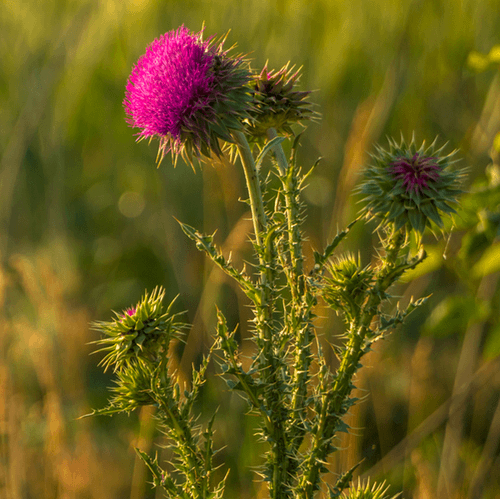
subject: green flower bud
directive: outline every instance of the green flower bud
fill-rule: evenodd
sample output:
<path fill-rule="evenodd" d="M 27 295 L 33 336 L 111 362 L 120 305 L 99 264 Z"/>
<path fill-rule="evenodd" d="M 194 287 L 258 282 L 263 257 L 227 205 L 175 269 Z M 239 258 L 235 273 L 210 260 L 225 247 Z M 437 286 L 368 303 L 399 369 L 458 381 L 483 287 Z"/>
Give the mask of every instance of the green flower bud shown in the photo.
<path fill-rule="evenodd" d="M 323 292 L 324 299 L 331 307 L 339 312 L 343 312 L 349 320 L 356 315 L 366 297 L 366 290 L 373 284 L 373 270 L 369 267 L 362 267 L 359 257 L 357 258 L 352 254 L 348 253 L 329 263 L 327 267 L 330 277 L 325 278 L 326 285 Z"/>
<path fill-rule="evenodd" d="M 370 483 L 369 479 L 364 485 L 358 478 L 358 482 L 357 486 L 351 486 L 348 491 L 342 492 L 340 499 L 389 499 L 389 495 L 387 493 L 390 487 L 386 486 L 385 482 L 379 484 L 375 483 L 370 487 Z M 397 494 L 391 498 L 394 499 L 400 497 L 400 494 Z"/>
<path fill-rule="evenodd" d="M 110 401 L 110 409 L 130 412 L 141 406 L 152 405 L 156 403 L 152 389 L 152 381 L 155 376 L 154 367 L 147 363 L 140 360 L 135 361 L 123 366 L 117 373 L 116 386 L 111 389 L 113 396 Z"/>
<path fill-rule="evenodd" d="M 306 100 L 311 91 L 295 91 L 295 85 L 299 78 L 300 69 L 294 72 L 294 67 L 289 68 L 287 64 L 278 71 L 268 71 L 267 62 L 260 74 L 254 76 L 251 86 L 253 91 L 253 107 L 251 111 L 251 119 L 247 120 L 246 132 L 252 137 L 257 138 L 265 137 L 268 129 L 273 128 L 280 133 L 293 134 L 291 125 L 318 116 L 311 108 L 311 104 Z"/>
<path fill-rule="evenodd" d="M 444 146 L 436 150 L 436 139 L 428 148 L 424 141 L 418 150 L 413 139 L 408 146 L 402 136 L 400 145 L 390 138 L 388 151 L 377 145 L 376 154 L 371 154 L 372 164 L 365 169 L 364 180 L 358 189 L 364 196 L 362 200 L 365 204 L 361 211 L 369 220 L 375 218 L 381 221 L 379 225 L 392 224 L 395 230 L 405 229 L 409 231 L 414 230 L 421 235 L 427 227 L 443 227 L 442 215 L 455 214 L 455 210 L 451 205 L 458 204 L 458 197 L 462 192 L 460 188 L 463 177 L 463 171 L 451 169 L 452 165 L 459 160 L 454 159 L 456 150 L 446 155 L 442 154 Z"/>
<path fill-rule="evenodd" d="M 166 292 L 160 287 L 154 289 L 150 296 L 146 293 L 141 301 L 137 305 L 126 310 L 122 313 L 116 313 L 116 318 L 109 322 L 96 322 L 92 324 L 93 328 L 103 334 L 103 338 L 94 342 L 103 347 L 99 351 L 108 352 L 100 364 L 104 366 L 105 370 L 112 365 L 115 372 L 129 363 L 133 359 L 139 358 L 146 361 L 153 361 L 168 352 L 168 346 L 172 338 L 179 336 L 185 325 L 175 321 L 177 314 L 170 314 L 173 300 L 165 312 L 162 302 Z"/>

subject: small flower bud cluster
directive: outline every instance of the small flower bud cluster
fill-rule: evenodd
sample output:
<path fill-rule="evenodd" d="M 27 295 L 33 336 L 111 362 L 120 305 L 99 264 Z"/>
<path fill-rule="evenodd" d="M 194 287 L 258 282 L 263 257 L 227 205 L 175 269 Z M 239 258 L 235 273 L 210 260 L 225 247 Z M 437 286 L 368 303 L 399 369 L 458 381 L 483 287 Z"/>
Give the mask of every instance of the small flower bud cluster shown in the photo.
<path fill-rule="evenodd" d="M 325 279 L 326 284 L 324 296 L 326 302 L 338 312 L 342 312 L 346 318 L 348 322 L 357 315 L 367 295 L 366 291 L 369 289 L 373 282 L 374 276 L 374 271 L 369 267 L 362 268 L 360 259 L 349 253 L 329 263 L 327 267 L 331 276 Z"/>

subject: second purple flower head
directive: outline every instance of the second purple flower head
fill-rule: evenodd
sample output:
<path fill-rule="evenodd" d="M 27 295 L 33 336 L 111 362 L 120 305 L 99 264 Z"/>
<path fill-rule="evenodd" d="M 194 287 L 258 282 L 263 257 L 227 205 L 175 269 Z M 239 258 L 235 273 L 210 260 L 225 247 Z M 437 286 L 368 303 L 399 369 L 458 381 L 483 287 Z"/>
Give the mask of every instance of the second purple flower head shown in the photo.
<path fill-rule="evenodd" d="M 426 227 L 436 226 L 443 229 L 442 216 L 455 213 L 453 205 L 457 204 L 459 196 L 462 192 L 461 187 L 464 171 L 454 168 L 456 150 L 448 154 L 443 154 L 444 146 L 436 149 L 436 140 L 427 148 L 424 142 L 418 149 L 413 138 L 408 145 L 402 136 L 400 144 L 389 138 L 389 150 L 378 146 L 376 153 L 371 155 L 372 162 L 364 171 L 364 180 L 358 190 L 364 195 L 362 212 L 368 219 L 377 218 L 381 224 L 391 224 L 396 231 L 402 229 L 413 230 L 422 235 Z"/>
<path fill-rule="evenodd" d="M 124 105 L 129 125 L 141 130 L 138 135 L 139 139 L 156 137 L 160 140 L 159 155 L 160 160 L 170 151 L 176 160 L 179 154 L 190 164 L 193 157 L 221 155 L 219 139 L 232 143 L 231 130 L 243 129 L 242 121 L 247 118 L 251 99 L 248 86 L 251 76 L 247 61 L 242 56 L 228 56 L 229 50 L 223 50 L 223 41 L 215 41 L 213 37 L 205 41 L 202 38 L 203 30 L 198 33 L 193 33 L 183 26 L 175 31 L 171 31 L 158 38 L 150 45 L 134 67 L 127 83 Z"/>

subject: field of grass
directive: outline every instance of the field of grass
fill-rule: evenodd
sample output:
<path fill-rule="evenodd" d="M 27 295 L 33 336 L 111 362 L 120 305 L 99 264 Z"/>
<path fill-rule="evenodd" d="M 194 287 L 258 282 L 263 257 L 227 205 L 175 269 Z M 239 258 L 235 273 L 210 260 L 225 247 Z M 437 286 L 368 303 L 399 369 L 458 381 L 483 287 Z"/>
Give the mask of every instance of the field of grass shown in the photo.
<path fill-rule="evenodd" d="M 442 244 L 427 234 L 429 258 L 397 291 L 403 300 L 433 294 L 426 304 L 365 359 L 367 367 L 356 380 L 359 394 L 367 397 L 349 416 L 353 431 L 341 444 L 347 448 L 329 466 L 337 474 L 364 458 L 358 474 L 390 482 L 393 494 L 402 490 L 404 499 L 494 499 L 500 495 L 500 156 L 500 10 L 497 0 L 280 0 L 214 1 L 79 0 L 4 0 L 0 9 L 0 431 L 0 496 L 9 499 L 136 499 L 162 497 L 148 485 L 149 476 L 133 450 L 135 446 L 170 459 L 155 428 L 151 409 L 127 417 L 76 419 L 106 403 L 110 377 L 97 366 L 101 357 L 89 355 L 97 335 L 88 325 L 136 303 L 145 291 L 163 284 L 169 300 L 178 294 L 177 308 L 193 326 L 176 352 L 179 371 L 189 379 L 190 368 L 207 350 L 215 325 L 215 303 L 222 309 L 233 326 L 239 323 L 243 340 L 248 334 L 249 311 L 244 297 L 186 238 L 174 218 L 212 234 L 237 265 L 250 257 L 249 235 L 251 228 L 242 172 L 221 165 L 196 171 L 180 162 L 174 170 L 169 157 L 156 169 L 156 144 L 135 143 L 134 131 L 126 125 L 122 104 L 126 82 L 133 64 L 154 38 L 183 24 L 195 32 L 205 23 L 206 35 L 229 33 L 228 42 L 251 59 L 253 68 L 279 68 L 289 61 L 302 68 L 301 89 L 314 89 L 311 99 L 323 117 L 304 132 L 299 161 L 307 169 L 322 156 L 305 192 L 309 212 L 304 228 L 309 238 L 308 257 L 357 214 L 356 198 L 350 194 L 375 142 L 387 145 L 386 135 L 449 142 L 448 151 L 459 147 L 463 165 L 469 167 L 466 191 L 463 210 L 455 220 L 454 233 Z M 207 416 L 218 407 L 216 434 L 223 474 L 231 468 L 225 497 L 247 499 L 264 496 L 252 470 L 261 454 L 244 401 L 228 394 L 220 378 L 205 385 L 199 407 Z M 358 226 L 343 246 L 369 262 L 374 226 Z M 329 310 L 319 309 L 320 323 L 325 342 L 337 342 L 342 324 Z"/>

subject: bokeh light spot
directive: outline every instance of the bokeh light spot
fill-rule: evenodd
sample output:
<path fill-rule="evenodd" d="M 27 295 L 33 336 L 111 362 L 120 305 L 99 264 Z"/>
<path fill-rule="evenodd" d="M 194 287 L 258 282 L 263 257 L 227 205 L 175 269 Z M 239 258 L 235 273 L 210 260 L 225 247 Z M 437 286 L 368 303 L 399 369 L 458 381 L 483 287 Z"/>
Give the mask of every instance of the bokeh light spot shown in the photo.
<path fill-rule="evenodd" d="M 140 215 L 143 211 L 145 207 L 145 201 L 144 197 L 140 194 L 136 192 L 130 191 L 126 191 L 120 198 L 118 204 L 119 211 L 127 218 L 135 218 Z"/>

